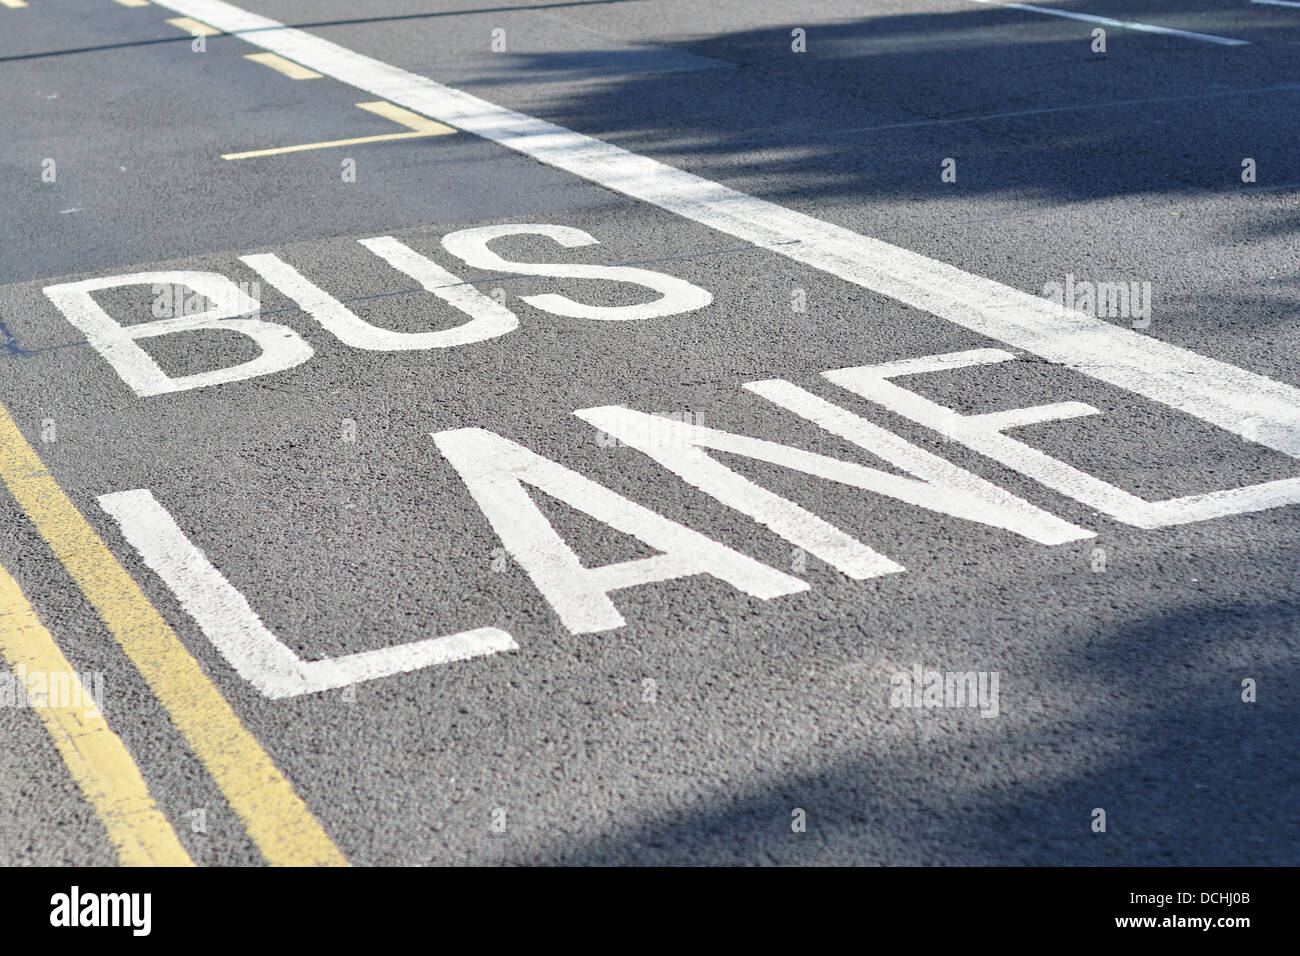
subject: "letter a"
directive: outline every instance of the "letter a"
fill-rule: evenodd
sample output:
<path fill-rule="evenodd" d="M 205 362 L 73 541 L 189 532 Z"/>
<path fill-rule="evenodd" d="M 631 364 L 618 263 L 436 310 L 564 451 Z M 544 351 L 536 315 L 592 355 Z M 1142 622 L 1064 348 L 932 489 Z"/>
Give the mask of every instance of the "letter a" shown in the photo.
<path fill-rule="evenodd" d="M 608 596 L 612 590 L 707 573 L 754 597 L 766 599 L 808 590 L 807 583 L 763 564 L 682 525 L 676 523 L 563 466 L 485 429 L 467 428 L 434 433 L 436 445 L 458 473 L 510 555 L 527 573 L 571 633 L 590 633 L 622 627 L 626 622 Z M 524 487 L 525 483 L 621 532 L 634 537 L 662 553 L 655 556 L 585 569 L 574 552 L 556 532 Z"/>

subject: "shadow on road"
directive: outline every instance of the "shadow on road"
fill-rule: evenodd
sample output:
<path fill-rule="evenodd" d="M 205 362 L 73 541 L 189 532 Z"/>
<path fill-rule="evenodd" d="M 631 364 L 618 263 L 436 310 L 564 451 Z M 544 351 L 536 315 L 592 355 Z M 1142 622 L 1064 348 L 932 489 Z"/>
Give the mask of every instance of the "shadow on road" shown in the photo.
<path fill-rule="evenodd" d="M 665 66 L 555 86 L 550 96 L 536 97 L 536 84 L 569 80 L 582 52 L 510 53 L 478 68 L 432 64 L 424 72 L 485 93 L 512 86 L 532 89 L 529 109 L 553 121 L 670 162 L 686 157 L 693 172 L 726 182 L 744 179 L 746 190 L 777 201 L 848 195 L 859 201 L 884 203 L 1002 193 L 1066 201 L 1198 191 L 1300 186 L 1300 15 L 1248 7 L 1220 9 L 1149 2 L 1128 5 L 1124 17 L 1251 41 L 1237 48 L 1119 29 L 1107 31 L 1105 54 L 1092 51 L 1094 24 L 972 4 L 969 10 L 876 17 L 807 27 L 807 52 L 792 52 L 791 25 L 682 41 L 664 32 Z M 957 183 L 941 182 L 941 160 L 957 160 Z M 671 60 L 685 50 L 702 59 L 693 71 Z M 1240 179 L 1246 157 L 1256 160 L 1256 183 Z M 688 29 L 689 24 L 667 23 L 664 31 Z M 708 64 L 739 67 L 722 73 Z"/>
<path fill-rule="evenodd" d="M 663 816 L 643 828 L 614 831 L 595 843 L 539 854 L 533 862 L 551 864 L 616 864 L 1199 865 L 1295 865 L 1300 859 L 1300 825 L 1293 810 L 1300 785 L 1300 702 L 1295 604 L 1190 607 L 1081 644 L 1077 650 L 1052 660 L 1031 694 L 1004 677 L 1001 718 L 985 721 L 969 711 L 940 728 L 950 711 L 907 711 L 919 727 L 913 746 L 895 744 L 888 753 L 835 763 L 827 773 L 790 775 L 761 792 L 720 794 L 707 806 Z M 807 810 L 807 833 L 791 832 L 792 808 Z M 1241 679 L 1257 681 L 1258 702 L 1243 703 Z M 1095 807 L 1108 813 L 1105 834 L 1090 830 Z"/>

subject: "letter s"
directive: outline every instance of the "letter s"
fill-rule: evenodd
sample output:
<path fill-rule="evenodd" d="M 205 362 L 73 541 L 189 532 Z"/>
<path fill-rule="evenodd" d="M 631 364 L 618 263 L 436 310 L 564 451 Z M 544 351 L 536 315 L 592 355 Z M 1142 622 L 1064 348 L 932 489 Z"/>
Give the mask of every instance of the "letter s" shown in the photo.
<path fill-rule="evenodd" d="M 685 280 L 659 273 L 634 267 L 573 264 L 515 262 L 502 258 L 488 248 L 490 240 L 512 235 L 543 235 L 568 248 L 597 244 L 598 240 L 578 228 L 546 224 L 505 224 L 460 230 L 446 235 L 442 240 L 443 248 L 474 268 L 541 276 L 608 280 L 644 286 L 659 293 L 661 297 L 648 303 L 620 306 L 599 306 L 587 305 L 555 293 L 522 296 L 523 301 L 551 313 L 567 317 L 608 321 L 620 321 L 656 318 L 700 309 L 712 303 L 712 293 Z"/>

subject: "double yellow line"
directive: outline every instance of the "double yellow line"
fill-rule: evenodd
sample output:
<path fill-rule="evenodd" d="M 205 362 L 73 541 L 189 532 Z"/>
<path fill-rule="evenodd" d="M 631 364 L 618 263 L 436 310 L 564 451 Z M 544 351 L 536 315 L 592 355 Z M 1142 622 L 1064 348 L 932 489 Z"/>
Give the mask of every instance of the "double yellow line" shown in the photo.
<path fill-rule="evenodd" d="M 204 673 L 175 633 L 53 479 L 4 406 L 0 404 L 0 477 L 164 708 L 174 724 L 215 781 L 266 860 L 273 865 L 348 865 L 345 859 L 290 784 Z M 104 825 L 123 865 L 192 865 L 192 861 L 150 795 L 144 779 L 126 747 L 100 716 L 37 700 L 33 702 L 72 775 Z M 0 567 L 0 652 L 12 668 L 71 675 L 71 666 L 11 576 Z"/>

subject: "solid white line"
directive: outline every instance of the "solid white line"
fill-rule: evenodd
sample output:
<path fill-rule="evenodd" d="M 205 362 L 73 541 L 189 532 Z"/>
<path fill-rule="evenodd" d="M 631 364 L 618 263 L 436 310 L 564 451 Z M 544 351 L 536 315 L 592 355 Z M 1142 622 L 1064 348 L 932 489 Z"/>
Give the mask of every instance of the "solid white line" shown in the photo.
<path fill-rule="evenodd" d="M 140 554 L 147 565 L 164 581 L 206 636 L 238 674 L 271 699 L 325 691 L 431 666 L 519 648 L 508 632 L 488 627 L 325 660 L 303 661 L 267 628 L 244 597 L 188 538 L 148 489 L 141 489 L 102 495 L 96 501 L 119 523 L 124 537 Z"/>
<path fill-rule="evenodd" d="M 493 141 L 532 158 L 881 294 L 976 332 L 1194 416 L 1254 441 L 1300 459 L 1300 389 L 1175 346 L 949 265 L 746 194 L 554 124 L 515 112 L 218 0 L 163 0 L 159 5 L 188 14 L 366 92 Z"/>
<path fill-rule="evenodd" d="M 1280 6 L 1292 8 L 1300 8 L 1300 3 L 1295 0 L 1249 0 L 1252 4 Z"/>
<path fill-rule="evenodd" d="M 1230 46 L 1248 45 L 1249 41 L 1204 34 L 1131 21 L 1122 21 L 1107 17 L 1054 8 L 1021 3 L 1001 3 L 994 0 L 971 0 L 974 2 L 990 6 L 1002 7 L 1062 17 L 1101 24 L 1107 26 L 1155 34 L 1166 35 Z"/>

